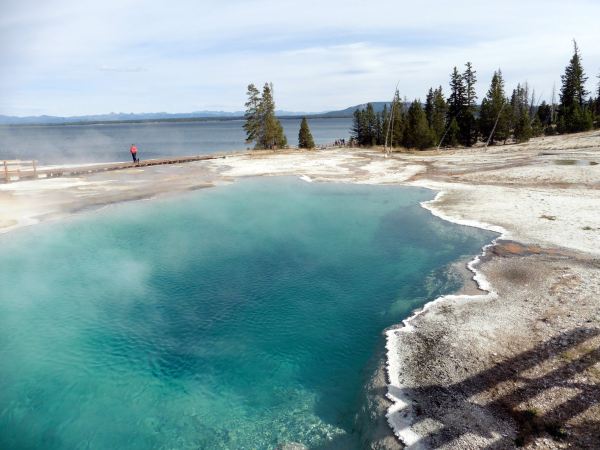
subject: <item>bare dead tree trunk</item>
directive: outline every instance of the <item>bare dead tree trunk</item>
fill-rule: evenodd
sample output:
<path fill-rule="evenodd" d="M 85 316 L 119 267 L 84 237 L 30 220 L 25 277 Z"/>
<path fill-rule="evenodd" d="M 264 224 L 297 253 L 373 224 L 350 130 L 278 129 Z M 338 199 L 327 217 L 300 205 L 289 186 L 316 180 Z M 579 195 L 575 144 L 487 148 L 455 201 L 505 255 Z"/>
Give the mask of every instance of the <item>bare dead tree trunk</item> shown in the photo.
<path fill-rule="evenodd" d="M 498 122 L 503 110 L 507 103 L 505 102 L 504 102 L 497 116 L 495 123 L 491 132 L 486 143 L 485 148 L 487 148 L 488 147 L 493 135 L 494 135 Z"/>
<path fill-rule="evenodd" d="M 388 122 L 388 129 L 386 132 L 385 140 L 384 145 L 384 151 L 387 155 L 387 153 L 388 133 L 390 137 L 390 152 L 391 154 L 392 141 L 391 143 L 392 139 L 393 136 L 391 131 L 392 127 L 393 119 L 393 108 L 396 95 L 397 90 L 398 92 L 399 80 L 396 86 L 391 104 L 390 111 L 390 116 Z"/>
<path fill-rule="evenodd" d="M 440 140 L 437 147 L 437 151 L 439 151 L 441 146 L 443 142 L 445 137 L 449 130 L 453 119 L 455 118 L 453 117 L 449 122 L 448 126 L 447 126 L 445 131 Z"/>
<path fill-rule="evenodd" d="M 388 139 L 388 135 L 390 135 L 390 150 L 391 148 L 391 131 L 393 120 L 393 106 L 394 104 L 392 100 L 390 114 L 388 122 L 388 129 L 386 130 L 386 134 L 384 146 L 384 151 L 386 154 L 388 153 L 387 148 Z"/>
<path fill-rule="evenodd" d="M 535 115 L 537 112 L 537 108 L 541 99 L 543 92 L 539 95 L 535 104 L 532 103 L 531 110 L 532 111 L 530 121 L 530 125 L 532 125 L 534 121 L 535 117 Z M 534 102 L 535 100 L 532 93 L 532 102 Z"/>

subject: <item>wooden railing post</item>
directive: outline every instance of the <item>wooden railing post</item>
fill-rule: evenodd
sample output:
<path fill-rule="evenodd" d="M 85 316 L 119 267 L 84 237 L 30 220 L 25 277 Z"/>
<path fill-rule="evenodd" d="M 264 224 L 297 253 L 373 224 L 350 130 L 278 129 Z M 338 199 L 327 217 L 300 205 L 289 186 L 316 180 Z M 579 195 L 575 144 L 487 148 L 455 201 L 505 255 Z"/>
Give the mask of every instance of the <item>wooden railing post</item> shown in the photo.
<path fill-rule="evenodd" d="M 4 163 L 5 181 L 8 182 L 9 182 L 8 168 L 7 161 L 5 160 L 2 162 Z"/>

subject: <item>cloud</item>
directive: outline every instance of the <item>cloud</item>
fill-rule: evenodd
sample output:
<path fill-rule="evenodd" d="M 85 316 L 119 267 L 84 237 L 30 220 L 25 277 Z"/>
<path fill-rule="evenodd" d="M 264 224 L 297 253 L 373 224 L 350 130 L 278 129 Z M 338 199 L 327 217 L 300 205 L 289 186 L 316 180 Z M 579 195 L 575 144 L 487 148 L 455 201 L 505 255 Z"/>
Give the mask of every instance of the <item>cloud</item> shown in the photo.
<path fill-rule="evenodd" d="M 142 72 L 148 70 L 141 67 L 115 67 L 104 65 L 103 65 L 98 68 L 99 71 L 104 72 L 130 73 L 137 73 Z"/>
<path fill-rule="evenodd" d="M 247 83 L 274 82 L 278 108 L 289 110 L 321 111 L 388 97 L 399 80 L 402 94 L 410 98 L 423 97 L 430 86 L 446 85 L 451 68 L 472 61 L 479 75 L 478 94 L 483 96 L 494 69 L 502 67 L 509 89 L 518 82 L 526 80 L 549 97 L 571 55 L 571 38 L 577 38 L 589 78 L 590 90 L 600 67 L 600 49 L 597 45 L 596 19 L 600 14 L 600 3 L 592 1 L 527 1 L 505 0 L 501 4 L 462 0 L 450 3 L 425 0 L 418 2 L 383 0 L 374 5 L 360 0 L 334 0 L 326 2 L 257 0 L 253 1 L 174 0 L 168 3 L 136 0 L 106 0 L 102 2 L 59 0 L 41 2 L 4 0 L 0 17 L 0 114 L 40 114 L 74 115 L 118 110 L 137 112 L 164 111 L 177 112 L 210 109 L 241 110 Z"/>

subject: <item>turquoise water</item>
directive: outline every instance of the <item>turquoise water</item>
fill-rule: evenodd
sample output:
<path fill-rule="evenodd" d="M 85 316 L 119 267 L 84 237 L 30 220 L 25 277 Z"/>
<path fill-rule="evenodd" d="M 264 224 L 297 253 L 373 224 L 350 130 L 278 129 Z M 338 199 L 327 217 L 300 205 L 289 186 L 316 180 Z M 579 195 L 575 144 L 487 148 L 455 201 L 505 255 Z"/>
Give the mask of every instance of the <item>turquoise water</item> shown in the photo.
<path fill-rule="evenodd" d="M 310 184 L 284 178 L 247 180 L 178 197 L 117 205 L 59 222 L 40 225 L 0 236 L 0 449 L 272 449 L 286 442 L 298 442 L 313 448 L 358 448 L 360 436 L 353 429 L 361 388 L 368 374 L 367 362 L 383 344 L 382 331 L 431 297 L 457 288 L 443 268 L 462 256 L 476 254 L 492 234 L 443 222 L 417 205 L 433 193 L 418 189 L 333 184 Z"/>

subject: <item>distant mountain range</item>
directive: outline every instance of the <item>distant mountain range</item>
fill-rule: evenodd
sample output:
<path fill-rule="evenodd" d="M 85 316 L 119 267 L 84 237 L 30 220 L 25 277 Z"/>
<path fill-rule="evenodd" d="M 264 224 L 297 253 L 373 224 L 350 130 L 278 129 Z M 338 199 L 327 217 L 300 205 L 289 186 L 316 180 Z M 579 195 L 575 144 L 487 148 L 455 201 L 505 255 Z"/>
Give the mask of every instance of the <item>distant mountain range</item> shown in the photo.
<path fill-rule="evenodd" d="M 164 112 L 150 113 L 117 113 L 64 117 L 43 115 L 23 117 L 0 115 L 0 125 L 32 125 L 36 124 L 45 125 L 102 123 L 121 122 L 178 121 L 213 120 L 225 120 L 238 119 L 244 116 L 244 111 L 227 112 L 223 111 L 197 111 L 189 113 L 168 113 Z M 356 109 L 366 107 L 366 103 L 339 110 L 320 113 L 296 112 L 279 110 L 275 112 L 278 117 L 296 117 L 305 116 L 311 118 L 342 118 L 351 117 Z M 372 102 L 375 112 L 381 111 L 388 102 Z"/>
<path fill-rule="evenodd" d="M 313 114 L 310 116 L 317 117 L 352 117 L 354 112 L 358 109 L 363 109 L 367 107 L 367 103 L 356 105 L 342 110 L 333 111 L 322 113 Z M 390 108 L 390 102 L 370 102 L 373 108 L 376 113 L 382 111 L 386 104 Z"/>

